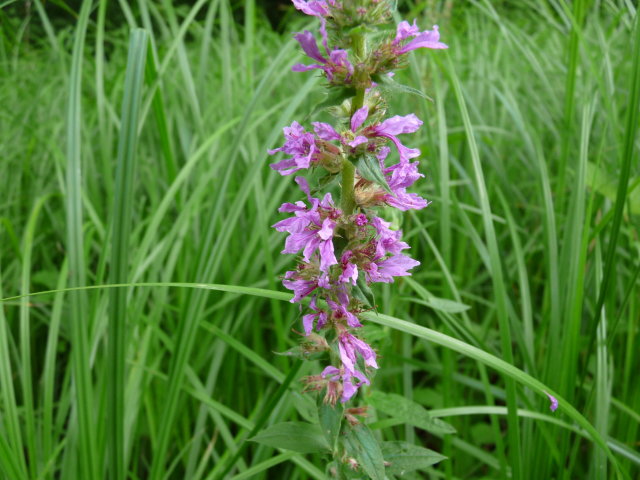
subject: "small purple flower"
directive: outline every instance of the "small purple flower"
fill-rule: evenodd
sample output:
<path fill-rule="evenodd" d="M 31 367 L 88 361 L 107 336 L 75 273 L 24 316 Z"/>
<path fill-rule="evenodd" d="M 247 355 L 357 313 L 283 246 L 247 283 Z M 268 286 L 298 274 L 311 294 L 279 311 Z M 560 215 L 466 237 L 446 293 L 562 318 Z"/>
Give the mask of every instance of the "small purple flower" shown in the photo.
<path fill-rule="evenodd" d="M 408 38 L 416 37 L 420 32 L 415 19 L 412 26 L 406 21 L 401 21 L 397 26 L 396 32 L 396 36 L 393 42 L 394 45 L 397 45 Z"/>
<path fill-rule="evenodd" d="M 383 257 L 389 253 L 394 254 L 399 254 L 402 250 L 410 248 L 406 242 L 401 241 L 402 232 L 398 230 L 392 230 L 389 228 L 391 224 L 378 217 L 373 217 L 371 223 L 377 231 L 375 242 L 376 242 L 376 258 L 380 258 Z"/>
<path fill-rule="evenodd" d="M 344 318 L 350 328 L 358 328 L 362 326 L 357 317 L 357 316 L 348 310 L 348 305 L 340 303 L 336 303 L 331 300 L 327 299 L 327 303 L 332 311 L 334 318 L 339 320 Z"/>
<path fill-rule="evenodd" d="M 377 282 L 390 283 L 394 283 L 394 277 L 401 276 L 410 276 L 409 270 L 421 263 L 403 254 L 398 254 L 382 260 L 378 259 L 363 267 L 366 273 L 366 278 L 369 283 Z"/>
<path fill-rule="evenodd" d="M 279 212 L 293 212 L 294 216 L 274 224 L 273 228 L 280 232 L 290 233 L 285 242 L 285 248 L 281 253 L 295 254 L 302 250 L 304 262 L 309 262 L 313 254 L 317 251 L 320 257 L 320 270 L 327 273 L 330 266 L 338 263 L 334 253 L 334 248 L 332 240 L 337 225 L 335 221 L 342 213 L 333 206 L 331 194 L 327 193 L 322 201 L 311 197 L 308 184 L 303 177 L 296 177 L 296 181 L 307 195 L 311 208 L 307 209 L 301 201 L 294 204 L 286 203 L 281 206 Z"/>
<path fill-rule="evenodd" d="M 319 287 L 324 288 L 329 288 L 329 282 L 326 274 L 322 273 L 317 276 L 302 275 L 300 271 L 286 271 L 283 281 L 283 285 L 288 289 L 294 291 L 294 297 L 289 301 L 292 303 L 300 302 L 303 298 L 309 295 Z"/>
<path fill-rule="evenodd" d="M 370 136 L 387 138 L 393 142 L 398 150 L 401 162 L 407 162 L 412 158 L 420 156 L 420 149 L 413 149 L 406 147 L 398 140 L 397 135 L 401 134 L 412 133 L 418 130 L 422 123 L 413 113 L 405 116 L 395 116 L 388 119 L 379 124 L 366 129 Z"/>
<path fill-rule="evenodd" d="M 355 286 L 357 281 L 358 275 L 358 269 L 356 264 L 349 262 L 353 256 L 353 251 L 348 250 L 343 253 L 341 258 L 340 263 L 342 271 L 337 282 L 342 283 L 350 283 Z"/>
<path fill-rule="evenodd" d="M 439 32 L 437 24 L 433 26 L 433 30 L 429 31 L 420 32 L 415 20 L 412 26 L 406 21 L 400 22 L 397 27 L 396 36 L 392 43 L 394 50 L 397 55 L 401 55 L 413 50 L 420 48 L 441 49 L 448 49 L 447 45 L 439 41 Z M 400 44 L 409 38 L 413 39 L 403 46 Z"/>
<path fill-rule="evenodd" d="M 364 360 L 365 365 L 375 368 L 379 368 L 376 362 L 376 355 L 372 348 L 365 342 L 345 331 L 339 335 L 339 341 L 338 346 L 341 359 L 346 371 L 353 373 L 356 371 L 355 366 L 357 362 L 357 358 L 356 354 L 360 354 Z"/>
<path fill-rule="evenodd" d="M 277 163 L 270 164 L 270 167 L 277 171 L 282 175 L 288 175 L 305 168 L 309 168 L 314 159 L 314 155 L 318 154 L 319 150 L 314 136 L 311 132 L 307 132 L 298 122 L 294 121 L 291 126 L 284 128 L 285 144 L 281 147 L 267 151 L 271 155 L 281 152 L 292 156 Z"/>
<path fill-rule="evenodd" d="M 386 203 L 400 210 L 405 211 L 409 209 L 423 209 L 430 203 L 415 193 L 407 193 L 406 188 L 412 185 L 419 178 L 425 176 L 418 172 L 418 168 L 419 162 L 405 163 L 401 162 L 391 167 L 384 169 L 388 184 L 392 192 L 391 194 L 385 194 L 384 199 Z"/>
<path fill-rule="evenodd" d="M 328 378 L 330 382 L 327 386 L 327 393 L 325 398 L 331 399 L 336 397 L 340 389 L 341 391 L 341 402 L 345 403 L 352 398 L 363 384 L 370 385 L 369 381 L 364 374 L 356 370 L 352 372 L 347 371 L 343 369 L 339 369 L 330 365 L 325 368 L 321 374 L 322 378 Z M 341 390 L 338 386 L 340 381 L 342 381 Z M 356 380 L 354 384 L 354 379 Z"/>
<path fill-rule="evenodd" d="M 544 393 L 546 394 L 550 401 L 550 409 L 553 413 L 554 412 L 557 410 L 558 406 L 558 401 L 556 398 L 545 391 Z"/>
<path fill-rule="evenodd" d="M 314 131 L 320 139 L 328 141 L 338 141 L 345 145 L 355 148 L 359 145 L 364 144 L 368 142 L 368 138 L 363 135 L 357 135 L 356 132 L 361 126 L 368 116 L 368 107 L 365 106 L 355 112 L 351 119 L 351 133 L 347 133 L 343 135 L 339 134 L 332 125 L 322 122 L 314 122 Z"/>
<path fill-rule="evenodd" d="M 335 75 L 339 73 L 344 75 L 345 82 L 349 80 L 354 71 L 353 65 L 348 61 L 348 54 L 346 50 L 337 49 L 331 50 L 328 49 L 326 32 L 323 21 L 323 26 L 321 29 L 323 40 L 322 42 L 326 52 L 327 58 L 321 54 L 316 41 L 312 33 L 306 30 L 302 33 L 298 33 L 294 37 L 300 44 L 303 50 L 309 57 L 318 62 L 318 64 L 305 65 L 300 63 L 293 66 L 292 70 L 298 72 L 308 71 L 314 69 L 322 69 L 326 74 L 329 82 L 333 82 Z"/>
<path fill-rule="evenodd" d="M 303 316 L 303 327 L 305 331 L 306 336 L 310 335 L 313 329 L 314 321 L 316 324 L 316 329 L 319 331 L 326 323 L 328 319 L 328 315 L 325 311 L 318 308 L 315 295 L 310 302 L 309 306 L 314 313 L 307 314 Z"/>

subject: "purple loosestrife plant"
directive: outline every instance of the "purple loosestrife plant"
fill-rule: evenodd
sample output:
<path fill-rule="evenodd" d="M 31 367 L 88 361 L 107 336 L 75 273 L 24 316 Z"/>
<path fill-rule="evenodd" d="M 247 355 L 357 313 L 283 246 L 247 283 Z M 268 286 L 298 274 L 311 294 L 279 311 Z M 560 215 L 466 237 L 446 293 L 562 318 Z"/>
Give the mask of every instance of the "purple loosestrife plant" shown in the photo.
<path fill-rule="evenodd" d="M 371 36 L 377 26 L 391 21 L 392 2 L 388 0 L 292 0 L 297 9 L 320 20 L 320 47 L 313 33 L 305 31 L 294 36 L 312 63 L 293 65 L 294 72 L 319 71 L 338 100 L 327 109 L 336 118 L 334 123 L 312 122 L 309 130 L 296 121 L 284 129 L 285 144 L 268 152 L 283 157 L 270 166 L 282 175 L 302 174 L 318 169 L 326 171 L 325 180 L 339 177 L 341 188 L 339 204 L 335 203 L 330 192 L 319 198 L 312 196 L 322 187 L 312 188 L 303 176 L 294 178 L 307 200 L 283 204 L 278 211 L 290 215 L 273 226 L 277 231 L 287 233 L 283 254 L 300 254 L 298 266 L 284 275 L 283 285 L 294 293 L 291 302 L 305 304 L 302 325 L 309 351 L 327 350 L 329 363 L 319 374 L 305 378 L 306 391 L 320 390 L 323 407 L 319 409 L 322 424 L 324 408 L 342 412 L 346 403 L 352 401 L 362 386 L 371 384 L 373 372 L 379 368 L 376 352 L 361 335 L 361 313 L 375 308 L 370 287 L 374 282 L 393 283 L 396 277 L 408 276 L 420 263 L 405 253 L 410 247 L 402 238 L 402 231 L 391 229 L 391 223 L 378 216 L 379 207 L 392 207 L 402 211 L 425 208 L 429 202 L 408 190 L 422 175 L 418 170 L 420 150 L 406 146 L 404 136 L 416 132 L 423 123 L 415 114 L 388 116 L 383 86 L 393 83 L 392 70 L 405 66 L 407 53 L 420 48 L 435 49 L 448 48 L 439 39 L 438 26 L 422 32 L 416 23 L 400 22 L 394 33 Z M 328 439 L 339 471 L 340 464 L 358 468 L 363 462 L 349 455 L 348 445 L 340 446 L 337 435 Z M 349 409 L 344 416 L 352 427 L 359 422 L 355 417 L 361 410 Z M 340 412 L 337 428 L 339 432 L 343 416 Z"/>

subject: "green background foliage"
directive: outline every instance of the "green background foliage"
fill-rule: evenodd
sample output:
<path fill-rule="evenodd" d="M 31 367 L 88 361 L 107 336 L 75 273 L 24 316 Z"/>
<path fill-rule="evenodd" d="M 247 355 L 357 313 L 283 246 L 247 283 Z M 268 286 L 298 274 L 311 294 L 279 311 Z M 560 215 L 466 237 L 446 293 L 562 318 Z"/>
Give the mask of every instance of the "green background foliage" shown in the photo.
<path fill-rule="evenodd" d="M 301 313 L 289 303 L 279 278 L 295 259 L 280 255 L 284 238 L 269 227 L 279 219 L 278 205 L 302 198 L 292 179 L 269 170 L 266 150 L 282 144 L 282 126 L 305 121 L 324 97 L 321 77 L 290 72 L 291 65 L 304 60 L 291 33 L 318 26 L 286 4 L 230 1 L 0 2 L 0 298 L 5 298 L 0 313 L 0 479 L 111 479 L 323 478 L 330 458 L 248 440 L 282 422 L 316 422 L 314 396 L 301 393 L 300 377 L 319 373 L 322 362 L 300 362 L 282 353 L 298 345 Z M 401 478 L 531 479 L 638 478 L 639 470 L 640 383 L 634 380 L 640 359 L 638 107 L 640 38 L 633 1 L 486 1 L 401 2 L 398 18 L 416 19 L 423 29 L 438 23 L 448 52 L 417 52 L 396 79 L 423 92 L 429 99 L 397 92 L 391 99 L 391 114 L 416 113 L 426 124 L 404 143 L 422 149 L 420 194 L 434 202 L 428 208 L 395 218 L 420 263 L 413 276 L 375 289 L 379 315 L 370 312 L 366 336 L 378 349 L 381 368 L 361 401 L 372 404 L 365 422 L 391 456 L 408 456 L 419 447 L 431 449 L 434 460 Z M 420 423 L 392 414 L 389 394 L 407 399 L 403 412 L 420 412 Z M 561 407 L 552 414 L 544 390 L 558 394 Z"/>

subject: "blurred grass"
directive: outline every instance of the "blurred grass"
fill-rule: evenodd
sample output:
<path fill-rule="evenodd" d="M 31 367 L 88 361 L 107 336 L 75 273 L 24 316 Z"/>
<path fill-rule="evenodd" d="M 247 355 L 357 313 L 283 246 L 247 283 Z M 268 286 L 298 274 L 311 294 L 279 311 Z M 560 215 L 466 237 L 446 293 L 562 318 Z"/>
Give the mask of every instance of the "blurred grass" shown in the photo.
<path fill-rule="evenodd" d="M 171 282 L 214 283 L 283 291 L 278 278 L 294 260 L 279 254 L 284 239 L 269 227 L 278 220 L 277 206 L 300 196 L 292 180 L 269 170 L 266 149 L 282 144 L 282 127 L 305 117 L 322 96 L 319 78 L 289 71 L 301 57 L 290 34 L 309 27 L 302 15 L 291 15 L 286 35 L 272 32 L 258 3 L 244 1 L 242 22 L 235 5 L 223 0 L 185 5 L 141 0 L 135 3 L 84 2 L 76 23 L 61 27 L 38 0 L 31 16 L 17 19 L 0 9 L 0 42 L 2 157 L 0 214 L 2 298 L 52 289 L 58 293 L 4 302 L 0 324 L 0 478 L 85 479 L 110 478 L 215 479 L 227 470 L 238 478 L 324 478 L 324 458 L 283 453 L 245 441 L 257 424 L 305 418 L 313 402 L 296 383 L 280 388 L 295 363 L 274 353 L 296 345 L 300 312 L 275 294 L 267 298 L 172 286 Z M 398 78 L 435 98 L 433 102 L 402 97 L 392 98 L 392 114 L 416 113 L 426 124 L 406 144 L 421 147 L 424 179 L 416 188 L 434 202 L 427 209 L 404 216 L 402 228 L 421 266 L 412 278 L 377 290 L 381 312 L 411 323 L 378 317 L 367 333 L 377 340 L 382 363 L 372 388 L 412 397 L 452 423 L 459 434 L 444 439 L 400 424 L 379 430 L 386 440 L 405 439 L 446 453 L 451 459 L 430 470 L 427 478 L 616 478 L 618 467 L 628 479 L 640 475 L 639 433 L 640 386 L 633 378 L 640 362 L 638 209 L 631 202 L 638 185 L 638 33 L 633 5 L 625 1 L 575 2 L 526 0 L 515 7 L 507 2 L 405 2 L 406 18 L 416 17 L 423 28 L 438 23 L 450 57 L 419 51 Z M 150 40 L 138 123 L 121 114 L 130 31 L 134 27 L 144 27 Z M 136 178 L 115 179 L 118 137 L 139 138 L 129 153 L 136 163 Z M 153 282 L 154 287 L 62 291 L 66 287 L 107 284 Z M 536 381 L 563 397 L 559 411 L 552 415 Z M 458 349 L 441 349 L 429 328 L 466 342 Z M 119 349 L 109 354 L 110 325 L 120 322 Z M 111 30 L 105 19 L 115 13 L 124 15 L 129 27 Z M 614 452 L 617 467 L 592 440 L 595 431 Z M 114 438 L 123 438 L 117 457 L 121 470 L 111 470 Z M 304 363 L 298 375 L 315 374 L 321 366 Z M 28 35 L 30 24 L 46 31 L 42 39 Z M 454 308 L 435 299 L 449 299 L 471 308 Z M 120 388 L 123 410 L 108 393 Z M 131 213 L 130 222 L 116 210 L 118 204 Z"/>

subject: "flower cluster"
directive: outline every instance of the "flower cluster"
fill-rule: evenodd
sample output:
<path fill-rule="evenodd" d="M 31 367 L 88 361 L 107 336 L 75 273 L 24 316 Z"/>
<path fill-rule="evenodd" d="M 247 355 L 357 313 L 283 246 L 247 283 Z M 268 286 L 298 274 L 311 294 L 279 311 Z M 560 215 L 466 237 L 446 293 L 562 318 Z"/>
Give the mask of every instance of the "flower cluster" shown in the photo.
<path fill-rule="evenodd" d="M 360 313 L 374 308 L 370 285 L 378 282 L 391 283 L 396 277 L 409 276 L 409 271 L 420 263 L 404 253 L 410 247 L 402 238 L 402 232 L 377 215 L 378 207 L 392 207 L 403 211 L 424 208 L 429 203 L 417 194 L 407 191 L 422 175 L 418 170 L 420 149 L 405 146 L 398 137 L 418 131 L 423 122 L 414 114 L 387 117 L 387 105 L 374 80 L 400 66 L 407 53 L 418 48 L 446 49 L 439 41 L 438 27 L 421 32 L 415 23 L 400 22 L 394 35 L 363 48 L 367 39 L 357 25 L 374 25 L 389 21 L 391 8 L 388 0 L 351 1 L 347 0 L 293 0 L 294 6 L 302 12 L 319 18 L 322 52 L 312 33 L 308 31 L 294 35 L 304 52 L 315 63 L 294 65 L 292 70 L 299 72 L 318 69 L 333 89 L 340 88 L 353 96 L 333 109 L 335 124 L 312 122 L 309 130 L 296 121 L 284 129 L 285 143 L 280 147 L 269 151 L 270 155 L 284 154 L 284 158 L 270 165 L 283 176 L 318 169 L 326 170 L 328 179 L 341 175 L 341 201 L 336 205 L 330 192 L 319 198 L 314 197 L 308 181 L 300 175 L 294 178 L 307 200 L 283 204 L 278 211 L 291 215 L 272 226 L 279 232 L 287 233 L 283 254 L 300 254 L 298 266 L 284 275 L 283 285 L 294 293 L 291 302 L 307 303 L 307 310 L 301 320 L 306 337 L 324 335 L 322 342 L 317 342 L 329 351 L 331 362 L 321 373 L 306 379 L 308 390 L 324 390 L 326 403 L 346 402 L 356 394 L 360 386 L 370 384 L 371 371 L 378 368 L 376 351 L 357 333 L 362 326 Z"/>

